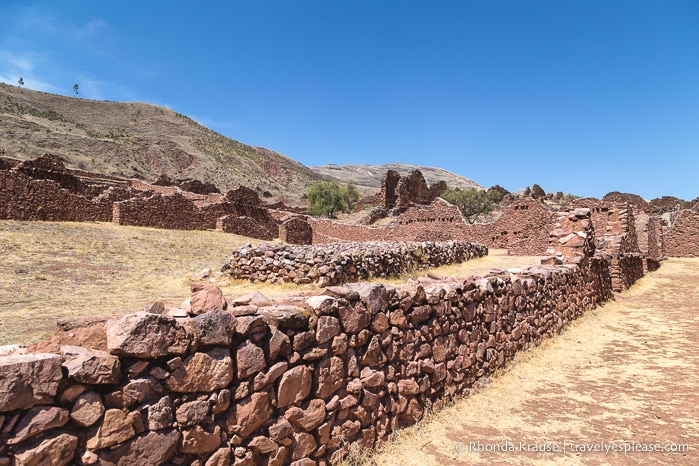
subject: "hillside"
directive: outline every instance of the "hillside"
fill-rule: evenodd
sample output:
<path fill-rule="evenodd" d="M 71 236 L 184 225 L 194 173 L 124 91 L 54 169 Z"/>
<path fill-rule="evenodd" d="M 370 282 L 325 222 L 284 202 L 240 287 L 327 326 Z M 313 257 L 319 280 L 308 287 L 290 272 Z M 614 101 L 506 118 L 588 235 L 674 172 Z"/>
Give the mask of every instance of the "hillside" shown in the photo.
<path fill-rule="evenodd" d="M 311 170 L 325 179 L 343 182 L 353 181 L 359 187 L 362 192 L 375 192 L 381 188 L 382 179 L 388 170 L 395 170 L 402 176 L 407 175 L 412 169 L 420 169 L 428 185 L 444 180 L 449 187 L 474 188 L 482 187 L 473 181 L 440 168 L 391 163 L 384 165 L 366 165 L 362 164 L 344 165 L 329 164 L 327 165 L 310 167 Z"/>
<path fill-rule="evenodd" d="M 283 155 L 267 149 L 249 146 L 223 136 L 176 112 L 150 104 L 94 101 L 45 93 L 0 83 L 0 155 L 26 160 L 49 152 L 61 156 L 70 168 L 78 168 L 93 172 L 152 181 L 162 174 L 175 178 L 193 178 L 213 183 L 223 191 L 238 185 L 244 185 L 291 204 L 296 204 L 307 190 L 309 184 L 320 179 L 309 168 Z"/>

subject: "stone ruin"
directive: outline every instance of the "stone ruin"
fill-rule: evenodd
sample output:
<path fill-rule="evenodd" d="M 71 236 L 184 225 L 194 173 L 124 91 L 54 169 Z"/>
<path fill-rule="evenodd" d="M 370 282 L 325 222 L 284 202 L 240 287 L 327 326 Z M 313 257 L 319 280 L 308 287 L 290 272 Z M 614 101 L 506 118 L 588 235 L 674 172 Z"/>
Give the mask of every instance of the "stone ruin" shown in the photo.
<path fill-rule="evenodd" d="M 159 179 L 159 184 L 148 184 L 138 180 L 128 180 L 76 170 L 67 169 L 59 156 L 47 154 L 36 159 L 22 162 L 12 159 L 0 158 L 0 219 L 60 221 L 94 221 L 111 222 L 122 225 L 145 226 L 158 228 L 191 230 L 217 228 L 259 239 L 268 240 L 278 237 L 278 223 L 253 190 L 241 186 L 221 195 L 215 187 L 189 180 L 174 181 L 164 178 Z M 203 193 L 197 193 L 183 190 L 178 184 L 184 187 L 191 187 Z"/>
<path fill-rule="evenodd" d="M 429 205 L 447 189 L 447 184 L 443 181 L 436 183 L 428 188 L 427 184 L 422 174 L 419 170 L 416 169 L 409 172 L 405 177 L 401 177 L 398 172 L 392 170 L 388 170 L 382 181 L 381 191 L 379 196 L 382 201 L 382 207 L 388 211 L 395 210 L 396 213 L 402 213 L 410 207 L 416 205 Z"/>
<path fill-rule="evenodd" d="M 396 429 L 415 424 L 429 408 L 437 410 L 454 398 L 477 390 L 481 379 L 504 367 L 519 352 L 557 333 L 584 312 L 613 297 L 608 261 L 594 255 L 594 229 L 588 212 L 581 208 L 559 217 L 553 254 L 557 264 L 525 267 L 467 278 L 421 278 L 397 287 L 373 283 L 351 283 L 318 292 L 269 300 L 259 293 L 228 299 L 213 285 L 193 284 L 190 298 L 178 308 L 154 302 L 142 311 L 120 317 L 66 325 L 54 338 L 29 348 L 2 348 L 0 359 L 0 464 L 159 464 L 240 465 L 264 464 L 327 465 L 355 451 L 382 445 Z"/>
<path fill-rule="evenodd" d="M 392 226 L 352 225 L 304 216 L 281 204 L 264 204 L 253 189 L 239 187 L 224 194 L 216 193 L 212 187 L 200 186 L 205 195 L 182 190 L 188 180 L 160 180 L 160 185 L 67 169 L 59 157 L 48 154 L 33 160 L 23 161 L 0 157 L 0 219 L 62 221 L 99 221 L 119 224 L 174 229 L 218 229 L 263 240 L 279 238 L 295 244 L 315 244 L 342 241 L 442 241 L 453 240 L 478 242 L 490 248 L 506 248 L 511 255 L 542 255 L 548 246 L 548 236 L 556 221 L 556 214 L 549 211 L 542 201 L 529 198 L 510 200 L 500 217 L 491 223 L 467 225 L 457 208 L 438 197 L 446 186 L 440 183 L 428 188 L 422 175 L 417 169 L 402 179 L 397 172 L 389 171 L 384 178 L 380 197 L 382 202 L 373 218 L 381 218 L 388 208 L 399 215 Z M 635 232 L 627 235 L 628 240 L 635 237 L 641 253 L 653 260 L 644 260 L 644 267 L 657 267 L 656 261 L 666 256 L 698 257 L 696 210 L 682 209 L 680 204 L 670 209 L 677 199 L 666 197 L 647 203 L 638 196 L 611 192 L 603 200 L 576 201 L 576 206 L 588 201 L 598 233 L 604 233 L 610 210 L 626 203 L 632 204 Z"/>

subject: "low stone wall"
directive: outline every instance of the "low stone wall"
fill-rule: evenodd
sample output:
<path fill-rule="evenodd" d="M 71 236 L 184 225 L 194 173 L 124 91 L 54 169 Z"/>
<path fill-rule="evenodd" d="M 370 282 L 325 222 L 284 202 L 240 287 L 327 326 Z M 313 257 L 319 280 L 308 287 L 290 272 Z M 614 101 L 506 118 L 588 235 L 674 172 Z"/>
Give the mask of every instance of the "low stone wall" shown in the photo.
<path fill-rule="evenodd" d="M 309 245 L 313 243 L 313 232 L 312 228 L 308 222 L 307 217 L 295 216 L 287 217 L 279 224 L 279 239 L 283 242 L 290 244 Z"/>
<path fill-rule="evenodd" d="M 679 216 L 663 236 L 664 251 L 666 256 L 673 257 L 699 257 L 699 213 L 691 210 L 682 210 Z"/>
<path fill-rule="evenodd" d="M 445 401 L 474 390 L 479 379 L 506 365 L 515 353 L 560 332 L 569 322 L 612 295 L 602 284 L 608 282 L 606 263 L 591 258 L 589 265 L 536 266 L 482 278 L 437 280 L 426 279 L 396 288 L 368 283 L 327 288 L 322 295 L 292 298 L 276 304 L 258 298 L 235 299 L 224 305 L 220 299 L 199 296 L 201 286 L 190 298 L 192 317 L 177 317 L 142 312 L 90 327 L 92 348 L 46 343 L 41 354 L 0 356 L 0 464 L 37 464 L 198 464 L 206 466 L 225 464 L 264 464 L 325 465 L 356 449 L 370 448 L 386 441 L 395 429 L 416 423 L 428 408 L 439 409 Z"/>
<path fill-rule="evenodd" d="M 234 251 L 224 268 L 232 278 L 249 280 L 255 283 L 266 282 L 284 283 L 291 282 L 300 284 L 309 283 L 322 287 L 375 277 L 397 276 L 412 270 L 462 262 L 470 259 L 487 255 L 487 248 L 478 244 L 463 242 L 450 241 L 443 242 L 403 243 L 399 242 L 341 243 L 331 243 L 315 246 L 287 246 L 265 245 L 241 248 Z"/>

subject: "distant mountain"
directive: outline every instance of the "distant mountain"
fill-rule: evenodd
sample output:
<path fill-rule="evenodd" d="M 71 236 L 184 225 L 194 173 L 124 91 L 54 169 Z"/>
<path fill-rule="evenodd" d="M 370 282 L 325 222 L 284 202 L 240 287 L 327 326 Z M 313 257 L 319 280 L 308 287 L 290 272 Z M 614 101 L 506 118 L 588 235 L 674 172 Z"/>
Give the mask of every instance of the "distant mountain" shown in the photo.
<path fill-rule="evenodd" d="M 149 104 L 96 101 L 45 93 L 0 83 L 0 155 L 24 160 L 48 153 L 59 155 L 65 160 L 68 167 L 128 178 L 133 177 L 153 181 L 161 175 L 167 175 L 175 179 L 192 178 L 212 183 L 224 191 L 240 184 L 257 190 L 262 194 L 266 192 L 276 199 L 293 204 L 298 203 L 310 184 L 319 180 L 319 176 L 303 165 L 281 154 L 259 147 L 253 147 L 228 138 L 201 125 L 190 118 L 165 108 Z"/>
<path fill-rule="evenodd" d="M 380 189 L 383 178 L 388 170 L 395 170 L 403 177 L 412 170 L 419 169 L 422 173 L 428 185 L 444 180 L 450 188 L 483 188 L 474 181 L 439 168 L 392 163 L 383 165 L 368 165 L 360 164 L 340 165 L 332 164 L 310 167 L 311 170 L 325 179 L 334 181 L 343 182 L 353 181 L 363 193 L 374 192 Z"/>

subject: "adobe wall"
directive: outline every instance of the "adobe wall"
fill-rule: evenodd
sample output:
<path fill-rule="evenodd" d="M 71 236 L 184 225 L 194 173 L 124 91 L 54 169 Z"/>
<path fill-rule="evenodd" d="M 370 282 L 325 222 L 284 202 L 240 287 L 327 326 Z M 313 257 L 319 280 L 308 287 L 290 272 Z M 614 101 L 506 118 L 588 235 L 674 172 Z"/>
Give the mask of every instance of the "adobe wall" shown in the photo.
<path fill-rule="evenodd" d="M 409 271 L 453 263 L 458 263 L 487 255 L 487 248 L 479 244 L 455 241 L 414 243 L 392 242 L 357 242 L 330 243 L 314 246 L 287 246 L 261 245 L 257 247 L 245 247 L 236 249 L 223 268 L 234 279 L 245 279 L 257 283 L 265 282 L 284 283 L 291 282 L 299 284 L 312 283 L 319 287 L 323 287 L 372 278 L 398 276 Z"/>
<path fill-rule="evenodd" d="M 290 464 L 327 465 L 350 451 L 374 447 L 386 441 L 395 429 L 416 423 L 428 408 L 440 409 L 445 402 L 476 389 L 479 379 L 506 365 L 517 352 L 558 333 L 571 321 L 610 297 L 606 264 L 593 258 L 583 265 L 537 266 L 521 268 L 518 272 L 469 279 L 423 280 L 396 287 L 367 283 L 327 288 L 322 295 L 288 297 L 275 303 L 258 298 L 234 299 L 225 305 L 214 290 L 193 289 L 189 315 L 173 308 L 166 314 L 139 313 L 71 332 L 92 334 L 93 349 L 65 345 L 71 333 L 39 346 L 40 353 L 0 356 L 0 463 L 11 464 L 13 458 L 26 464 L 152 464 Z"/>
<path fill-rule="evenodd" d="M 664 252 L 666 256 L 673 257 L 699 257 L 699 213 L 691 210 L 682 210 L 677 218 L 663 236 Z"/>

